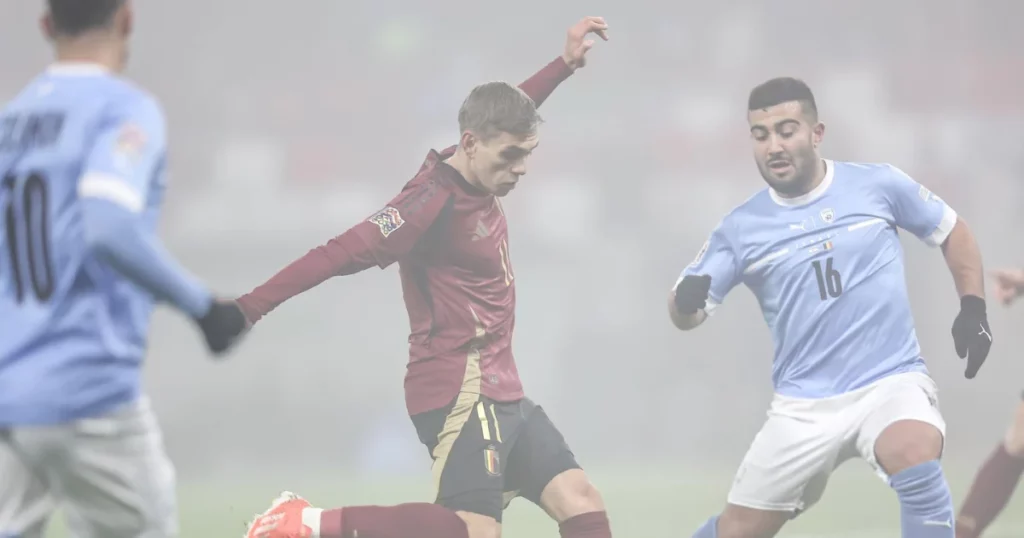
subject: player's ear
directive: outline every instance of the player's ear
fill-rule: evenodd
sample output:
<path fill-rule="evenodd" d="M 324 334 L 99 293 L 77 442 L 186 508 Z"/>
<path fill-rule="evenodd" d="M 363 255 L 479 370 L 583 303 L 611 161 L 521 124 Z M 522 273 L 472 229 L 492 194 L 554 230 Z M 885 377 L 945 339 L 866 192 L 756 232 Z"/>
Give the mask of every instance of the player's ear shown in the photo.
<path fill-rule="evenodd" d="M 475 152 L 479 141 L 475 135 L 470 131 L 463 131 L 460 141 L 460 145 L 465 153 L 469 156 L 473 155 Z"/>
<path fill-rule="evenodd" d="M 55 26 L 51 15 L 48 10 L 40 19 L 40 27 L 43 33 L 47 38 L 48 40 L 52 41 L 56 39 L 56 35 Z"/>
<path fill-rule="evenodd" d="M 133 6 L 131 0 L 127 0 L 121 7 L 116 16 L 115 23 L 119 31 L 122 36 L 127 36 L 132 33 L 134 25 L 134 17 Z"/>
<path fill-rule="evenodd" d="M 812 138 L 813 146 L 816 148 L 822 143 L 825 132 L 825 124 L 819 121 L 817 124 L 815 124 L 812 130 Z"/>

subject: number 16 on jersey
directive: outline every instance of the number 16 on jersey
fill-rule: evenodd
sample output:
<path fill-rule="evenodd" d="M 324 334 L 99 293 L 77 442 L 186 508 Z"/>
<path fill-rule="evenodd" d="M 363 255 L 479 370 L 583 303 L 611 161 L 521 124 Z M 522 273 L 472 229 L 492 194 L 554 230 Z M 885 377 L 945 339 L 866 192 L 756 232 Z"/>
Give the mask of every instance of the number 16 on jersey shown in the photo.
<path fill-rule="evenodd" d="M 843 290 L 841 276 L 839 272 L 833 268 L 833 257 L 827 257 L 823 266 L 821 259 L 812 262 L 815 272 L 818 289 L 821 300 L 824 301 L 830 298 L 837 298 L 842 294 Z"/>

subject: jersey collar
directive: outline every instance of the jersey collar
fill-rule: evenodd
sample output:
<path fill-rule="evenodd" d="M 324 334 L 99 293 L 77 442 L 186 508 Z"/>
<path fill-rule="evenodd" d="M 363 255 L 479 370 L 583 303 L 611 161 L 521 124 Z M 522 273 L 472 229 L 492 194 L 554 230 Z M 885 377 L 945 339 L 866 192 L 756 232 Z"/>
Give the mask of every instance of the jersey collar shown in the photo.
<path fill-rule="evenodd" d="M 826 173 L 821 183 L 811 191 L 797 197 L 789 198 L 783 197 L 777 193 L 774 189 L 769 188 L 769 193 L 772 200 L 778 204 L 783 206 L 790 207 L 801 206 L 813 202 L 823 195 L 833 182 L 834 174 L 834 165 L 832 161 L 827 159 L 823 159 L 826 167 Z"/>
<path fill-rule="evenodd" d="M 48 73 L 54 75 L 79 76 L 86 76 L 105 75 L 110 73 L 107 68 L 99 64 L 88 62 L 56 62 L 47 69 Z"/>

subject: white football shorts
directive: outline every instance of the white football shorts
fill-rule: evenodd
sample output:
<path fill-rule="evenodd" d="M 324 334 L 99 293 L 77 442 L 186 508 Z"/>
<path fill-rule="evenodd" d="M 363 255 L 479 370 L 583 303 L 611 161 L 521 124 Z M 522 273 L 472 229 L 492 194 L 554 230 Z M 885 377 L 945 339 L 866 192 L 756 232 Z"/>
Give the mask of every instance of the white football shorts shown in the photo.
<path fill-rule="evenodd" d="M 884 480 L 888 479 L 875 457 L 874 444 L 886 427 L 900 420 L 917 420 L 933 425 L 945 436 L 945 422 L 939 410 L 936 384 L 927 374 L 914 372 L 890 376 L 858 390 L 832 397 L 819 399 L 804 399 L 775 395 L 768 412 L 768 418 L 751 445 L 735 477 L 728 499 L 729 504 L 763 510 L 800 512 L 806 510 L 821 498 L 830 475 L 843 462 L 858 457 L 868 462 Z"/>

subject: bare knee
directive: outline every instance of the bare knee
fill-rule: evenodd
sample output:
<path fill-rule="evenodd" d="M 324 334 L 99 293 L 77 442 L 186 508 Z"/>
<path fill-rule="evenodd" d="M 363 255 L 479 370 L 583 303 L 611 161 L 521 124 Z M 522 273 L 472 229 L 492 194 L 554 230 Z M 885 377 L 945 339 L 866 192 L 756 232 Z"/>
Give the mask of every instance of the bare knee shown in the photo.
<path fill-rule="evenodd" d="M 1006 450 L 1009 454 L 1018 457 L 1024 457 L 1024 401 L 1017 408 L 1013 421 L 1007 431 L 1004 442 Z"/>
<path fill-rule="evenodd" d="M 604 501 L 596 488 L 581 469 L 572 469 L 558 475 L 548 483 L 541 495 L 541 506 L 553 519 L 560 523 L 582 514 L 605 511 Z"/>
<path fill-rule="evenodd" d="M 719 517 L 717 528 L 717 538 L 773 538 L 781 529 L 788 520 L 792 518 L 792 512 L 770 511 L 756 509 L 729 504 Z"/>
<path fill-rule="evenodd" d="M 491 517 L 469 512 L 459 511 L 455 513 L 466 523 L 469 538 L 501 538 L 501 524 Z"/>
<path fill-rule="evenodd" d="M 932 424 L 915 420 L 902 420 L 889 425 L 881 434 L 876 441 L 874 449 L 877 462 L 888 475 L 893 475 L 911 467 L 939 459 L 942 453 L 943 443 L 942 433 Z"/>

